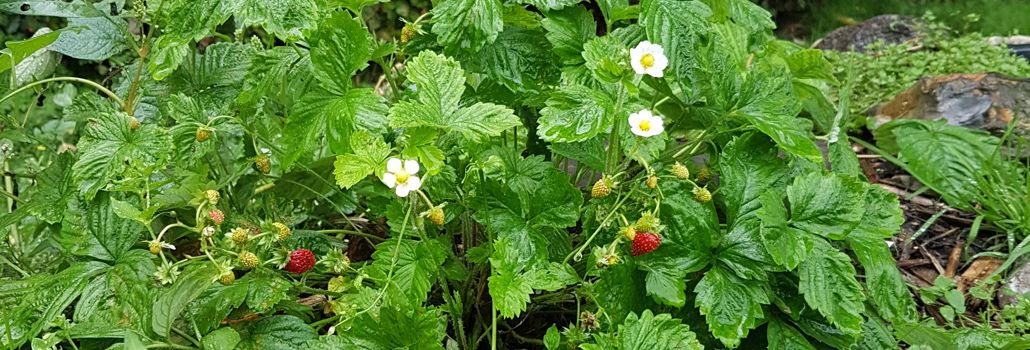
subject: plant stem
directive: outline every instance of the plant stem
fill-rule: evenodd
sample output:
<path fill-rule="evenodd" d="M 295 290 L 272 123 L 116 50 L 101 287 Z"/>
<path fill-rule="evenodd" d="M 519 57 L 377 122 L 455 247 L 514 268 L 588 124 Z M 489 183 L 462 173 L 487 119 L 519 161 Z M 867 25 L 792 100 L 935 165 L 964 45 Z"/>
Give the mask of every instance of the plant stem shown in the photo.
<path fill-rule="evenodd" d="M 497 313 L 496 304 L 491 300 L 492 314 L 491 337 L 491 350 L 497 350 Z"/>
<path fill-rule="evenodd" d="M 315 232 L 326 234 L 343 234 L 356 236 L 371 239 L 382 241 L 386 239 L 385 238 L 357 231 L 342 229 L 327 229 L 323 230 L 319 230 Z"/>
<path fill-rule="evenodd" d="M 9 93 L 2 98 L 0 98 L 0 105 L 15 95 L 32 87 L 55 81 L 65 81 L 76 82 L 88 85 L 100 91 L 108 96 L 112 99 L 119 105 L 124 105 L 124 101 L 115 93 L 103 86 L 90 80 L 74 77 L 55 77 L 51 78 L 40 80 L 21 87 Z"/>
<path fill-rule="evenodd" d="M 628 194 L 620 199 L 612 210 L 598 226 L 588 239 L 587 241 L 582 244 L 579 248 L 567 255 L 563 261 L 564 265 L 574 256 L 580 255 L 584 249 L 588 246 L 597 235 L 615 215 L 618 211 L 618 210 L 627 199 L 631 197 L 632 193 L 636 191 L 635 189 Z"/>

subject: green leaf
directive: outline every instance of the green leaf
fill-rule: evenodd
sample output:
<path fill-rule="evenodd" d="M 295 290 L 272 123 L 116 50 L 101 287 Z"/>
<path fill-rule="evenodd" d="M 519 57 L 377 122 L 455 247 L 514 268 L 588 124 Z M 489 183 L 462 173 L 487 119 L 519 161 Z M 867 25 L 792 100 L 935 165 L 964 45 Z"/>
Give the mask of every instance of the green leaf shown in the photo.
<path fill-rule="evenodd" d="M 614 112 L 614 104 L 610 97 L 604 92 L 580 85 L 569 85 L 555 91 L 547 101 L 547 106 L 540 110 L 540 116 L 537 134 L 544 140 L 554 142 L 575 142 L 587 140 L 597 135 L 608 131 L 612 126 L 612 116 Z"/>
<path fill-rule="evenodd" d="M 898 343 L 895 339 L 889 328 L 878 318 L 873 316 L 868 318 L 863 325 L 862 336 L 854 345 L 851 349 L 858 350 L 875 350 L 893 348 L 898 347 Z"/>
<path fill-rule="evenodd" d="M 419 305 L 427 299 L 427 294 L 436 280 L 447 255 L 446 248 L 437 240 L 423 241 L 398 239 L 386 241 L 378 244 L 372 256 L 374 260 L 373 264 L 365 270 L 375 281 L 389 281 L 388 285 L 382 286 L 387 291 L 387 302 L 398 307 Z M 392 270 L 392 279 L 386 279 Z"/>
<path fill-rule="evenodd" d="M 648 272 L 646 279 L 646 287 L 648 294 L 653 296 L 658 302 L 681 308 L 686 302 L 685 290 L 686 286 L 685 279 L 686 275 L 701 270 L 712 261 L 713 247 L 719 231 L 719 224 L 715 208 L 712 202 L 702 203 L 694 199 L 690 191 L 692 185 L 679 181 L 663 184 L 663 192 L 667 194 L 661 204 L 660 213 L 661 222 L 667 227 L 662 234 L 662 245 L 652 253 L 635 258 L 640 269 Z"/>
<path fill-rule="evenodd" d="M 502 19 L 503 5 L 500 0 L 444 0 L 436 2 L 432 12 L 434 17 L 432 32 L 437 35 L 438 42 L 444 47 L 477 50 L 484 44 L 492 43 L 503 29 L 503 23 Z"/>
<path fill-rule="evenodd" d="M 205 289 L 213 283 L 220 276 L 220 271 L 216 266 L 209 264 L 189 264 L 172 286 L 167 289 L 157 297 L 154 303 L 151 323 L 154 333 L 167 337 L 169 336 L 174 322 L 189 304 L 203 293 Z"/>
<path fill-rule="evenodd" d="M 37 335 L 52 320 L 65 311 L 80 294 L 92 278 L 103 271 L 106 265 L 95 262 L 75 263 L 57 274 L 37 274 L 23 280 L 13 281 L 6 281 L 0 285 L 0 304 L 5 305 L 0 311 L 0 335 L 0 346 L 10 349 L 16 349 Z"/>
<path fill-rule="evenodd" d="M 777 318 L 772 318 L 768 323 L 767 329 L 768 349 L 773 350 L 813 350 L 817 349 L 805 338 L 805 336 L 792 326 Z"/>
<path fill-rule="evenodd" d="M 240 341 L 241 339 L 239 333 L 231 327 L 222 327 L 204 336 L 201 341 L 204 349 L 209 350 L 233 350 Z"/>
<path fill-rule="evenodd" d="M 996 137 L 964 127 L 947 125 L 943 119 L 939 121 L 902 121 L 889 123 L 876 130 L 877 140 L 882 143 L 883 133 L 890 131 L 900 152 L 899 157 L 905 164 L 904 168 L 911 173 L 922 183 L 932 188 L 943 197 L 948 204 L 962 208 L 967 208 L 978 199 L 979 191 L 978 182 L 969 180 L 979 178 L 984 161 L 991 156 L 999 141 Z"/>
<path fill-rule="evenodd" d="M 768 294 L 761 284 L 737 278 L 733 273 L 717 266 L 705 273 L 704 277 L 699 281 L 694 291 L 697 295 L 695 304 L 706 317 L 710 332 L 719 339 L 726 347 L 733 348 L 739 345 L 741 340 L 746 337 L 750 330 L 756 326 L 759 319 L 763 318 L 762 304 L 769 304 Z"/>
<path fill-rule="evenodd" d="M 584 141 L 572 143 L 552 143 L 548 145 L 552 152 L 561 156 L 578 161 L 581 166 L 585 166 L 600 171 L 604 170 L 605 141 L 603 136 L 598 136 Z"/>
<path fill-rule="evenodd" d="M 318 18 L 318 6 L 314 0 L 273 0 L 271 1 L 247 1 L 236 14 L 237 18 L 241 19 L 243 27 L 255 25 L 263 26 L 268 32 L 288 43 L 303 39 L 303 33 L 315 27 L 314 21 Z"/>
<path fill-rule="evenodd" d="M 582 54 L 583 50 L 583 44 L 596 36 L 596 23 L 590 12 L 581 5 L 557 11 L 548 12 L 546 17 L 541 24 L 546 31 L 545 36 L 553 47 L 553 51 L 561 58 L 562 65 L 574 65 L 584 62 Z"/>
<path fill-rule="evenodd" d="M 356 71 L 364 69 L 371 58 L 372 38 L 367 30 L 347 12 L 336 12 L 333 16 L 322 22 L 312 37 L 311 61 L 315 69 L 315 76 L 324 88 L 337 95 L 344 95 L 352 84 L 351 79 Z"/>
<path fill-rule="evenodd" d="M 726 72 L 732 76 L 719 78 L 735 80 L 735 86 L 720 87 L 718 93 L 724 95 L 723 108 L 743 117 L 760 131 L 772 138 L 782 150 L 821 165 L 823 157 L 821 152 L 815 144 L 811 132 L 812 126 L 807 120 L 795 118 L 800 110 L 800 105 L 793 93 L 791 81 L 788 76 L 777 74 L 778 68 L 763 64 L 752 68 L 744 78 L 737 80 L 735 71 Z"/>
<path fill-rule="evenodd" d="M 284 350 L 304 348 L 307 342 L 316 338 L 317 334 L 315 330 L 299 318 L 288 315 L 278 315 L 262 318 L 250 324 L 247 328 L 243 329 L 239 337 L 243 340 L 234 348 L 238 350 Z"/>
<path fill-rule="evenodd" d="M 864 198 L 864 213 L 860 222 L 852 231 L 848 236 L 887 238 L 892 238 L 899 232 L 901 226 L 905 220 L 897 195 L 886 190 L 878 186 L 866 185 L 867 189 Z"/>
<path fill-rule="evenodd" d="M 886 319 L 894 323 L 908 323 L 918 321 L 918 316 L 912 295 L 909 291 L 907 285 L 898 271 L 896 263 L 884 239 L 880 237 L 854 232 L 847 237 L 847 241 L 864 270 L 866 288 L 870 299 L 877 307 L 878 312 Z"/>
<path fill-rule="evenodd" d="M 806 49 L 797 51 L 785 58 L 790 70 L 792 77 L 796 79 L 812 79 L 823 80 L 834 84 L 838 83 L 833 74 L 833 68 L 829 61 L 823 57 L 822 51 L 817 49 Z"/>
<path fill-rule="evenodd" d="M 170 36 L 161 36 L 156 42 L 152 51 L 149 55 L 151 58 L 147 65 L 147 71 L 150 72 L 154 80 L 160 81 L 172 74 L 179 66 L 190 52 L 190 48 L 185 41 L 176 41 Z"/>
<path fill-rule="evenodd" d="M 783 196 L 775 192 L 768 192 L 761 195 L 762 207 L 756 212 L 761 221 L 761 233 L 762 241 L 769 254 L 776 263 L 790 270 L 796 268 L 800 262 L 804 261 L 812 247 L 811 240 L 802 232 L 788 225 L 789 215 L 783 205 Z"/>
<path fill-rule="evenodd" d="M 51 32 L 39 35 L 20 41 L 6 41 L 6 49 L 0 51 L 0 73 L 20 64 L 24 60 L 39 50 L 43 50 L 53 43 L 59 36 L 59 32 Z"/>
<path fill-rule="evenodd" d="M 470 66 L 472 70 L 485 73 L 489 77 L 511 91 L 531 97 L 541 94 L 557 83 L 559 73 L 549 46 L 541 43 L 539 39 L 543 32 L 539 30 L 533 30 L 515 27 L 509 27 L 499 34 L 495 42 L 487 45 L 477 52 Z"/>
<path fill-rule="evenodd" d="M 337 156 L 334 173 L 336 177 L 336 182 L 340 187 L 345 188 L 352 186 L 369 175 L 382 173 L 385 169 L 385 163 L 392 149 L 380 137 L 374 137 L 366 132 L 357 132 L 352 135 L 350 142 L 354 153 Z"/>
<path fill-rule="evenodd" d="M 547 350 L 557 350 L 560 345 L 561 339 L 561 335 L 558 329 L 555 325 L 551 325 L 547 330 L 543 339 L 544 345 Z"/>
<path fill-rule="evenodd" d="M 320 90 L 312 91 L 302 97 L 287 116 L 286 125 L 283 130 L 284 136 L 282 140 L 285 153 L 282 158 L 283 168 L 289 168 L 298 160 L 304 160 L 313 157 L 323 134 L 331 151 L 338 154 L 344 154 L 351 151 L 352 135 L 353 130 L 362 130 L 374 133 L 382 132 L 388 111 L 384 98 L 375 94 L 371 88 L 351 88 L 339 96 Z"/>
<path fill-rule="evenodd" d="M 458 63 L 451 58 L 428 51 L 424 51 L 411 60 L 407 67 L 408 79 L 416 86 L 417 96 L 416 101 L 399 101 L 390 110 L 390 126 L 402 128 L 417 127 L 428 127 L 457 132 L 470 141 L 478 142 L 487 137 L 500 135 L 503 131 L 522 124 L 512 110 L 503 106 L 487 103 L 477 103 L 459 109 L 460 97 L 464 91 L 464 73 Z"/>
<path fill-rule="evenodd" d="M 777 188 L 785 183 L 787 174 L 785 161 L 778 157 L 777 151 L 770 140 L 761 134 L 751 133 L 734 139 L 727 144 L 719 159 L 720 183 L 719 193 L 724 197 L 726 221 L 731 228 L 747 221 L 756 221 L 756 211 L 762 206 L 759 197 L 770 188 Z"/>
<path fill-rule="evenodd" d="M 799 281 L 799 290 L 804 296 L 807 303 L 846 334 L 856 337 L 861 334 L 861 328 L 864 321 L 861 312 L 864 308 L 864 298 L 861 287 L 855 278 L 856 272 L 851 263 L 851 259 L 845 254 L 840 252 L 821 239 L 815 239 L 813 249 L 807 259 L 801 263 L 798 271 Z"/>
<path fill-rule="evenodd" d="M 203 334 L 218 328 L 221 321 L 225 319 L 233 309 L 241 306 L 247 298 L 251 283 L 256 277 L 254 273 L 249 273 L 229 286 L 212 285 L 205 294 L 197 298 L 186 311 L 186 317 L 196 324 L 199 331 Z M 265 286 L 255 286 L 256 289 Z"/>
<path fill-rule="evenodd" d="M 135 221 L 120 218 L 115 214 L 111 199 L 107 193 L 103 193 L 87 204 L 85 209 L 85 225 L 86 237 L 82 244 L 84 249 L 81 253 L 96 259 L 112 262 L 117 261 L 125 255 L 139 239 L 145 228 Z"/>
<path fill-rule="evenodd" d="M 791 209 L 791 225 L 805 232 L 834 239 L 842 239 L 859 223 L 865 211 L 864 201 L 866 189 L 864 184 L 855 180 L 831 174 L 812 173 L 807 175 L 795 178 L 794 182 L 787 190 L 787 196 L 789 200 Z"/>
<path fill-rule="evenodd" d="M 167 161 L 171 148 L 171 140 L 166 130 L 154 124 L 144 124 L 134 131 L 130 127 L 130 117 L 121 113 L 105 113 L 97 116 L 95 120 L 89 121 L 78 144 L 80 152 L 79 158 L 73 167 L 74 178 L 87 199 L 92 199 L 108 182 L 125 173 L 130 167 L 135 168 L 161 166 Z"/>
<path fill-rule="evenodd" d="M 308 343 L 306 347 L 315 350 L 354 349 L 384 350 L 389 349 L 410 349 L 441 350 L 447 327 L 446 317 L 440 309 L 407 308 L 403 311 L 390 307 L 380 308 L 379 318 L 374 317 L 368 312 L 356 318 L 352 327 L 347 332 L 339 332 L 339 335 L 323 337 Z"/>
<path fill-rule="evenodd" d="M 670 63 L 668 70 L 675 74 L 683 87 L 688 90 L 696 78 L 691 72 L 698 67 L 698 51 L 697 46 L 701 34 L 708 31 L 709 23 L 706 19 L 712 15 L 711 10 L 701 1 L 653 0 L 645 0 L 640 3 L 640 11 L 639 22 L 645 29 L 646 35 L 650 42 L 661 45 L 665 51 Z M 635 43 L 629 46 L 636 46 Z"/>
<path fill-rule="evenodd" d="M 266 268 L 259 268 L 249 273 L 239 280 L 243 285 L 247 286 L 247 307 L 256 312 L 266 312 L 274 310 L 276 304 L 287 298 L 287 294 L 291 286 L 290 281 L 284 278 L 274 271 Z"/>
<path fill-rule="evenodd" d="M 542 11 L 556 10 L 561 9 L 578 3 L 582 0 L 516 0 L 513 2 L 524 4 L 531 5 Z"/>
<path fill-rule="evenodd" d="M 90 17 L 102 15 L 102 11 L 109 11 L 111 2 L 99 1 L 92 4 L 85 1 L 64 1 L 42 0 L 0 0 L 0 12 L 5 12 L 18 15 L 33 16 L 68 17 L 68 18 L 81 17 Z"/>
<path fill-rule="evenodd" d="M 861 179 L 866 179 L 862 170 L 856 154 L 852 148 L 850 142 L 844 141 L 837 141 L 829 144 L 828 158 L 833 172 L 843 176 L 850 176 Z M 847 135 L 842 132 L 840 136 L 842 140 L 847 140 Z"/>
<path fill-rule="evenodd" d="M 675 349 L 692 350 L 699 350 L 703 348 L 687 325 L 681 323 L 680 319 L 674 319 L 668 314 L 653 315 L 650 310 L 645 310 L 639 315 L 632 313 L 618 326 L 617 339 L 617 346 L 599 347 L 594 349 L 648 350 L 671 350 Z"/>
<path fill-rule="evenodd" d="M 37 178 L 37 186 L 33 188 L 32 197 L 30 198 L 32 213 L 40 219 L 52 224 L 62 221 L 68 208 L 69 202 L 76 196 L 76 189 L 72 177 L 74 157 L 71 153 L 67 152 L 56 155 L 56 159 Z"/>
<path fill-rule="evenodd" d="M 591 72 L 596 80 L 609 84 L 618 82 L 626 76 L 629 72 L 626 63 L 629 59 L 628 55 L 629 49 L 613 35 L 593 38 L 584 44 L 582 55 L 585 61 L 585 65 Z"/>
<path fill-rule="evenodd" d="M 161 29 L 163 34 L 158 40 L 152 50 L 153 59 L 149 63 L 148 67 L 155 80 L 161 80 L 171 75 L 191 50 L 188 43 L 199 41 L 208 35 L 215 27 L 224 22 L 234 13 L 238 10 L 242 2 L 213 0 L 166 0 L 161 3 L 162 10 L 156 14 L 154 20 Z"/>
<path fill-rule="evenodd" d="M 67 27 L 62 30 L 59 37 L 49 49 L 77 59 L 99 61 L 105 60 L 129 48 L 127 43 L 128 33 L 128 24 L 124 19 L 117 17 L 86 17 L 84 18 L 69 18 Z"/>

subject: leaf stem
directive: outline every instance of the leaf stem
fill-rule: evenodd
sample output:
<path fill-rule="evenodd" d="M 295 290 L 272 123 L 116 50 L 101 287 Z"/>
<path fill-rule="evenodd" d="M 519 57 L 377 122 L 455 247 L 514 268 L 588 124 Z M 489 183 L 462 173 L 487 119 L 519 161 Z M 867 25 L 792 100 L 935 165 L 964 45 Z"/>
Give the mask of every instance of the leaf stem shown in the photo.
<path fill-rule="evenodd" d="M 326 229 L 322 230 L 319 230 L 315 232 L 326 234 L 343 234 L 361 237 L 381 241 L 385 240 L 385 238 L 357 231 L 344 229 Z"/>
<path fill-rule="evenodd" d="M 105 87 L 93 81 L 76 77 L 53 77 L 27 84 L 9 93 L 2 98 L 0 98 L 0 105 L 15 95 L 32 87 L 55 81 L 65 81 L 76 82 L 88 85 L 100 91 L 108 96 L 112 99 L 119 105 L 124 105 L 124 101 L 116 94 Z"/>
<path fill-rule="evenodd" d="M 611 211 L 599 225 L 591 235 L 586 242 L 574 251 L 569 253 L 563 260 L 562 265 L 567 264 L 572 257 L 581 255 L 583 250 L 588 246 L 597 235 L 607 224 L 612 219 L 613 219 L 618 210 L 623 204 L 636 190 L 635 189 L 619 200 Z"/>

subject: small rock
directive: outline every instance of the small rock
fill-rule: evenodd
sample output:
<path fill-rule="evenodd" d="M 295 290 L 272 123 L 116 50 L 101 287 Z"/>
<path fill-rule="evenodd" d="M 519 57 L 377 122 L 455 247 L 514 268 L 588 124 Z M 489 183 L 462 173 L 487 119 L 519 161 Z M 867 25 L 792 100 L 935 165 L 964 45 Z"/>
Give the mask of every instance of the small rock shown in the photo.
<path fill-rule="evenodd" d="M 1019 298 L 1026 297 L 1027 293 L 1030 293 L 1030 262 L 1026 262 L 1021 266 L 1010 274 L 1009 277 L 1005 282 L 1002 289 L 998 294 L 999 303 L 1004 306 L 1017 302 Z"/>
<path fill-rule="evenodd" d="M 820 49 L 840 51 L 852 51 L 865 52 L 869 45 L 881 40 L 887 44 L 899 44 L 915 38 L 920 34 L 918 27 L 918 21 L 914 17 L 895 15 L 879 15 L 860 23 L 839 28 L 833 31 L 823 38 L 818 40 L 813 46 Z"/>
<path fill-rule="evenodd" d="M 1006 37 L 998 36 L 993 36 L 988 38 L 988 43 L 995 46 L 1003 45 L 1030 45 L 1030 36 L 1020 35 L 1010 36 Z"/>
<path fill-rule="evenodd" d="M 978 73 L 976 74 L 954 74 L 924 78 L 898 95 L 892 100 L 882 104 L 870 111 L 875 117 L 873 126 L 877 127 L 893 119 L 923 119 L 927 120 L 946 119 L 949 124 L 985 130 L 991 132 L 1004 132 L 1009 123 L 1013 121 L 1015 115 L 1030 115 L 1030 80 L 1011 78 L 993 73 Z M 1030 130 L 1030 122 L 1019 120 L 1015 130 L 1023 135 Z"/>

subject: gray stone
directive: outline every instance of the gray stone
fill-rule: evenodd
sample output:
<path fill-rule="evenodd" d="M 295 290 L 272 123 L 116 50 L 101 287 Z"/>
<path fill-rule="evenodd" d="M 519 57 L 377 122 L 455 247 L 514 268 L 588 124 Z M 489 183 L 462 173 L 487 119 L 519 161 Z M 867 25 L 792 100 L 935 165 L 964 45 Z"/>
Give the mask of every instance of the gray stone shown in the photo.
<path fill-rule="evenodd" d="M 899 44 L 913 39 L 919 36 L 918 21 L 914 17 L 895 15 L 879 15 L 860 23 L 839 28 L 833 31 L 823 38 L 818 40 L 813 46 L 820 49 L 840 51 L 852 51 L 865 52 L 868 46 L 878 41 L 882 41 L 887 44 Z"/>

